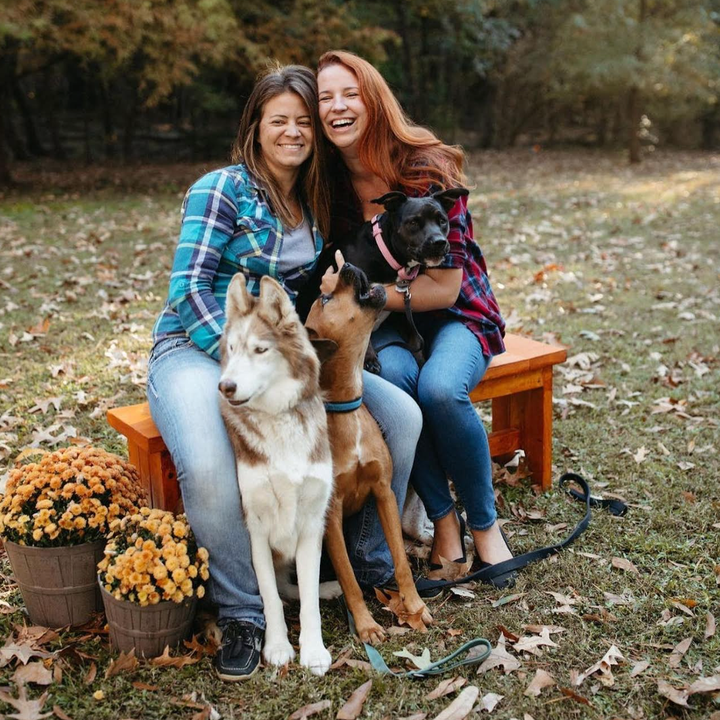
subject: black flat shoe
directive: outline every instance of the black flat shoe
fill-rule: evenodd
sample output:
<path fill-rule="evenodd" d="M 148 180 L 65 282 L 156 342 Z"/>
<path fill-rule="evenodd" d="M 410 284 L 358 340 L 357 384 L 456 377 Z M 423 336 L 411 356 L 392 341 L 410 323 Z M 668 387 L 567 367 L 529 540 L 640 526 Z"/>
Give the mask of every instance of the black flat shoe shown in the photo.
<path fill-rule="evenodd" d="M 482 581 L 490 584 L 499 589 L 506 589 L 514 586 L 517 579 L 517 571 L 511 570 L 494 575 L 492 573 Z M 480 561 L 477 570 L 483 570 L 494 567 L 495 565 Z M 505 533 L 500 525 L 500 531 L 507 548 L 511 552 Z M 497 563 L 498 566 L 504 563 Z"/>
<path fill-rule="evenodd" d="M 464 517 L 456 511 L 456 515 L 459 522 L 459 532 L 461 548 L 463 553 L 461 557 L 453 561 L 454 563 L 463 564 L 467 561 L 464 538 L 465 537 L 466 523 Z M 442 564 L 434 563 L 429 563 L 429 570 L 432 571 L 442 570 Z M 436 582 L 434 581 L 428 581 L 429 582 Z"/>

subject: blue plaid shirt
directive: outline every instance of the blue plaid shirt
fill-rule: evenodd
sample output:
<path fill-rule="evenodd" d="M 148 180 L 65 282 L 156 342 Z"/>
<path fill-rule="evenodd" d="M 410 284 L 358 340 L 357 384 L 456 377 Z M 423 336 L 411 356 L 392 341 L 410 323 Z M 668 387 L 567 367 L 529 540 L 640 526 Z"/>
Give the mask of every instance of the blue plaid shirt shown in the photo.
<path fill-rule="evenodd" d="M 239 271 L 244 273 L 250 293 L 258 297 L 260 280 L 265 274 L 275 278 L 294 301 L 299 290 L 316 264 L 323 245 L 323 239 L 311 219 L 315 250 L 313 261 L 286 273 L 279 272 L 278 262 L 283 246 L 283 226 L 270 207 L 266 194 L 244 165 L 240 164 L 213 171 L 200 178 L 188 191 L 182 204 L 182 223 L 171 274 L 167 301 L 153 328 L 154 344 L 168 337 L 189 336 L 196 345 L 214 358 L 219 360 L 219 343 L 225 322 L 225 305 L 228 286 L 233 275 Z"/>

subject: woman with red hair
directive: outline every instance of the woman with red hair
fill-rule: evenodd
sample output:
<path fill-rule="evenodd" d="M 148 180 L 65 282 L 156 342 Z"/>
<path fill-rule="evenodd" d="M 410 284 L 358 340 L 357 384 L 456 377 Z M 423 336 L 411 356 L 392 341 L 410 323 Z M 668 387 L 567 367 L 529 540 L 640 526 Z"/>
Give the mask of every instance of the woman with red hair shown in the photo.
<path fill-rule="evenodd" d="M 415 398 L 423 411 L 423 429 L 410 479 L 434 525 L 434 540 L 430 558 L 431 569 L 441 568 L 441 558 L 465 562 L 465 519 L 457 513 L 446 478 L 452 478 L 466 512 L 477 555 L 483 565 L 493 565 L 513 557 L 497 523 L 487 434 L 467 394 L 481 380 L 493 356 L 504 351 L 504 323 L 488 280 L 484 257 L 473 237 L 472 220 L 463 196 L 448 213 L 450 251 L 442 265 L 422 271 L 410 284 L 411 304 L 417 326 L 425 342 L 425 362 L 421 369 L 408 348 L 395 343 L 401 338 L 391 322 L 383 325 L 372 338 L 380 347 L 381 375 Z M 318 62 L 318 94 L 321 125 L 334 150 L 329 164 L 333 190 L 330 241 L 340 253 L 336 258 L 341 265 L 343 241 L 354 236 L 359 225 L 379 212 L 372 200 L 394 190 L 418 197 L 463 184 L 464 153 L 460 147 L 446 145 L 430 131 L 409 120 L 381 74 L 366 60 L 346 51 L 329 51 Z M 404 297 L 389 286 L 387 310 L 404 311 Z M 514 582 L 514 572 L 494 577 L 492 583 L 502 588 Z M 331 292 L 336 279 L 330 269 L 323 278 L 322 291 Z"/>

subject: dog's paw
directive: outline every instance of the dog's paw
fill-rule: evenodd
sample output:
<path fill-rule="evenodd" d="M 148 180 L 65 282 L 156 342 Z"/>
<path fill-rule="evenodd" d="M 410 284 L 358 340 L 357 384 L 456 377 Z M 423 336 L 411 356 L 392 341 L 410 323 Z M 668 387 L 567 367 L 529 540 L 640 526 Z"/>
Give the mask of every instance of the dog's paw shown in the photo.
<path fill-rule="evenodd" d="M 273 640 L 266 642 L 263 648 L 263 657 L 268 664 L 280 666 L 292 661 L 295 656 L 295 652 L 289 641 L 285 637 L 277 640 Z"/>
<path fill-rule="evenodd" d="M 300 665 L 307 668 L 314 674 L 320 676 L 324 675 L 330 667 L 332 660 L 331 656 L 322 643 L 313 643 L 311 644 L 301 645 L 300 656 Z"/>
<path fill-rule="evenodd" d="M 364 365 L 364 369 L 373 374 L 380 375 L 382 370 L 382 366 L 381 363 L 377 357 L 373 358 L 366 358 Z"/>
<path fill-rule="evenodd" d="M 372 645 L 376 645 L 383 642 L 386 638 L 386 634 L 383 628 L 373 620 L 361 626 L 356 626 L 358 635 L 361 641 Z"/>

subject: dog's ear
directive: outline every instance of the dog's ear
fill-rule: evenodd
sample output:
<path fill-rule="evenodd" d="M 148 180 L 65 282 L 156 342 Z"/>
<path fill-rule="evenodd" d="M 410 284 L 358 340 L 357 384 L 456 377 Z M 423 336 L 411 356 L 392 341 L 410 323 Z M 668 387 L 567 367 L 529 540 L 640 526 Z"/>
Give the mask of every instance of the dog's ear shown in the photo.
<path fill-rule="evenodd" d="M 439 202 L 445 211 L 448 212 L 454 205 L 458 198 L 469 195 L 469 191 L 465 188 L 461 187 L 451 188 L 434 193 L 432 197 Z"/>
<path fill-rule="evenodd" d="M 254 300 L 247 289 L 245 276 L 242 272 L 238 272 L 233 277 L 228 287 L 226 305 L 226 316 L 228 321 L 248 314 L 251 310 L 254 304 Z"/>
<path fill-rule="evenodd" d="M 283 287 L 274 279 L 268 276 L 262 276 L 260 283 L 260 294 L 259 299 L 261 312 L 272 326 L 284 326 L 286 319 L 297 320 L 296 312 L 290 299 Z"/>
<path fill-rule="evenodd" d="M 314 348 L 321 364 L 330 358 L 338 349 L 338 344 L 333 340 L 325 338 L 311 338 L 310 341 Z"/>
<path fill-rule="evenodd" d="M 404 193 L 397 191 L 392 191 L 383 195 L 382 197 L 369 201 L 375 204 L 380 204 L 384 206 L 386 210 L 391 211 L 397 210 L 400 206 L 406 202 L 408 198 Z"/>

